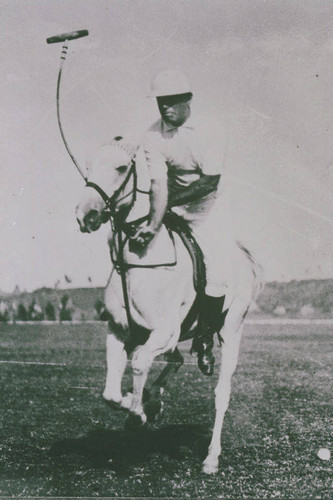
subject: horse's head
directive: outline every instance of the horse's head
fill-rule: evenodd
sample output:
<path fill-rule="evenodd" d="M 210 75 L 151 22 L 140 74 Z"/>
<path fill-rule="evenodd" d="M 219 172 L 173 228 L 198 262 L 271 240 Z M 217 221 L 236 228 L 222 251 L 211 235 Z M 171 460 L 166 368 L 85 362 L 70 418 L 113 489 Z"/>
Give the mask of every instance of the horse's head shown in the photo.
<path fill-rule="evenodd" d="M 124 141 L 122 137 L 117 137 L 109 144 L 103 145 L 97 152 L 92 160 L 87 163 L 88 190 L 87 187 L 76 208 L 76 217 L 80 227 L 81 232 L 89 232 L 96 231 L 100 227 L 102 223 L 108 220 L 111 212 L 117 210 L 131 203 L 132 199 L 131 195 L 134 188 L 132 175 L 133 171 L 133 160 L 136 148 L 130 146 Z M 102 188 L 99 193 L 97 188 Z"/>

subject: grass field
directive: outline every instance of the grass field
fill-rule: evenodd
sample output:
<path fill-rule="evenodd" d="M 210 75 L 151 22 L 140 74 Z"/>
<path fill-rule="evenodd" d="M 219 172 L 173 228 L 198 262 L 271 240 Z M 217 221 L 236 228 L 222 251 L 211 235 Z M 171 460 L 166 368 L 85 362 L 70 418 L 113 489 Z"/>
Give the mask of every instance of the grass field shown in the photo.
<path fill-rule="evenodd" d="M 124 413 L 110 411 L 103 403 L 101 396 L 105 373 L 105 325 L 64 326 L 60 325 L 0 325 L 1 356 L 2 426 L 0 476 L 0 494 L 5 497 L 107 497 L 250 498 L 328 499 L 333 497 L 333 479 L 331 462 L 321 461 L 316 454 L 321 447 L 332 449 L 332 328 L 328 326 L 246 325 L 239 365 L 233 380 L 232 400 L 226 417 L 222 442 L 223 449 L 218 475 L 206 477 L 201 471 L 201 464 L 206 452 L 214 415 L 213 391 L 217 374 L 211 380 L 202 376 L 188 352 L 188 345 L 183 345 L 187 363 L 165 393 L 165 415 L 160 423 L 137 433 L 123 432 Z M 128 368 L 124 382 L 125 391 L 131 384 Z M 161 368 L 161 364 L 155 364 L 152 371 L 153 377 Z"/>

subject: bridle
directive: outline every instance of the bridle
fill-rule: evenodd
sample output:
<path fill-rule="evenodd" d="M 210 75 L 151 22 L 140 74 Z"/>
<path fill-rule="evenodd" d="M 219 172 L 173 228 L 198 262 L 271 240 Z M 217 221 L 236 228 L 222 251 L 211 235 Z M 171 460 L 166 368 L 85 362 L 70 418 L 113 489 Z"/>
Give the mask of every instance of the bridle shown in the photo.
<path fill-rule="evenodd" d="M 106 192 L 97 184 L 93 182 L 86 179 L 86 187 L 92 188 L 100 195 L 103 200 L 105 204 L 105 208 L 103 210 L 103 217 L 107 218 L 115 219 L 118 213 L 117 207 L 119 203 L 132 195 L 132 198 L 130 202 L 127 207 L 128 212 L 132 208 L 136 200 L 137 194 L 137 176 L 136 169 L 135 160 L 136 159 L 132 158 L 130 167 L 123 182 L 121 184 L 114 192 L 111 196 L 108 196 Z M 122 196 L 121 195 L 126 188 L 129 183 L 132 177 L 133 179 L 133 185 L 132 189 Z"/>
<path fill-rule="evenodd" d="M 133 236 L 138 225 L 148 219 L 148 214 L 131 222 L 127 222 L 126 219 L 137 199 L 137 194 L 140 193 L 145 195 L 149 195 L 149 192 L 138 188 L 137 175 L 135 157 L 132 157 L 130 167 L 125 178 L 119 187 L 114 192 L 111 196 L 108 196 L 106 192 L 97 184 L 91 181 L 86 180 L 86 187 L 92 188 L 100 195 L 104 202 L 105 206 L 100 215 L 102 224 L 110 221 L 112 230 L 117 232 L 121 231 L 126 234 L 127 238 Z M 132 187 L 129 191 L 122 195 L 132 178 L 133 182 Z M 130 197 L 131 197 L 129 203 L 124 206 L 119 207 L 120 203 Z"/>

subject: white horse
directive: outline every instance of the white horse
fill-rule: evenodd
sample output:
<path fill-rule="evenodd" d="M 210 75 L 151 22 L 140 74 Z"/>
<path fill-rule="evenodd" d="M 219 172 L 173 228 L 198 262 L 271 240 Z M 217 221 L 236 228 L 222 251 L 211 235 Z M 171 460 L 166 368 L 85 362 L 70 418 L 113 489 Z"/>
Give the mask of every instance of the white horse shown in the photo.
<path fill-rule="evenodd" d="M 105 292 L 105 306 L 110 315 L 110 331 L 107 336 L 107 375 L 103 397 L 109 405 L 127 410 L 129 421 L 137 420 L 141 425 L 146 423 L 149 412 L 153 415 L 161 409 L 160 398 L 168 378 L 180 369 L 183 359 L 177 347 L 181 332 L 181 326 L 195 298 L 192 261 L 177 233 L 172 241 L 166 228 L 162 228 L 144 253 L 131 250 L 130 239 L 124 244 L 115 239 L 116 232 L 113 224 L 109 241 L 110 250 L 117 255 L 119 245 L 123 245 L 124 262 L 147 267 L 128 267 L 125 276 L 130 317 L 126 312 L 121 276 L 117 271 L 117 266 L 113 267 Z M 119 142 L 102 147 L 87 168 L 89 181 L 103 188 L 104 201 L 96 190 L 85 188 L 85 192 L 76 209 L 76 215 L 82 232 L 96 231 L 106 219 L 106 204 L 113 220 L 133 221 L 149 212 L 149 181 L 145 172 L 137 171 L 134 158 Z M 219 456 L 221 452 L 221 435 L 224 416 L 228 407 L 231 388 L 231 379 L 237 364 L 244 319 L 251 303 L 259 289 L 258 266 L 249 252 L 235 242 L 232 262 L 233 280 L 228 285 L 229 292 L 226 297 L 225 308 L 229 308 L 221 334 L 223 341 L 221 348 L 221 367 L 215 393 L 216 414 L 212 437 L 207 456 L 203 463 L 204 473 L 217 473 Z M 151 387 L 149 400 L 145 402 L 144 388 L 149 371 L 156 356 L 166 353 L 169 362 Z M 131 363 L 133 372 L 133 392 L 122 395 L 121 384 L 128 357 L 128 341 L 129 321 L 134 350 Z M 134 337 L 142 332 L 147 333 L 142 342 Z"/>

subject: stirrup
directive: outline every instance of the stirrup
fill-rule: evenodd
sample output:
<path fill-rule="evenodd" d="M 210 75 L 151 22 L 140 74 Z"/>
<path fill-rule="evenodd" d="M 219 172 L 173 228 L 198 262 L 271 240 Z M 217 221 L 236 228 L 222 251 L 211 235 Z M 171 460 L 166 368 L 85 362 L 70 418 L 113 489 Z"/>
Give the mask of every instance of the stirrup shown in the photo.
<path fill-rule="evenodd" d="M 214 336 L 216 332 L 214 329 L 210 328 L 207 326 L 202 325 L 200 329 L 200 333 L 197 333 L 197 331 L 198 327 L 197 327 L 193 338 L 191 347 L 190 352 L 191 356 L 193 353 L 199 354 L 200 350 L 202 350 L 204 343 L 205 345 L 206 343 L 207 347 L 212 349 L 214 345 Z"/>
<path fill-rule="evenodd" d="M 201 346 L 201 348 L 198 352 L 198 364 L 199 368 L 204 375 L 208 376 L 212 376 L 214 371 L 215 358 L 212 351 L 213 347 L 213 344 L 208 344 L 203 342 Z"/>
<path fill-rule="evenodd" d="M 199 368 L 204 375 L 209 376 L 213 374 L 214 369 L 215 357 L 213 356 L 214 338 L 215 331 L 207 327 L 206 327 L 203 334 L 196 335 L 193 340 L 190 352 L 191 354 L 196 353 L 197 355 Z"/>

